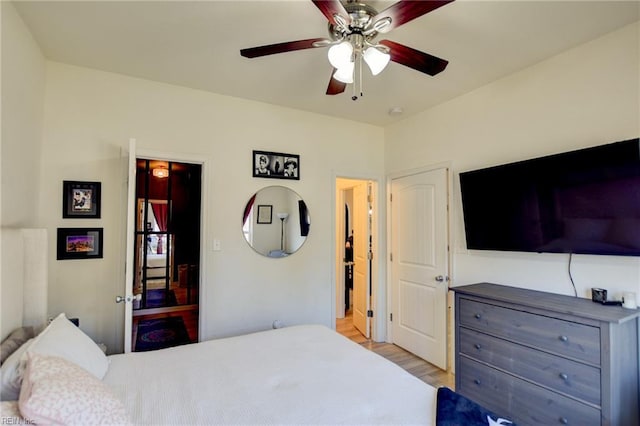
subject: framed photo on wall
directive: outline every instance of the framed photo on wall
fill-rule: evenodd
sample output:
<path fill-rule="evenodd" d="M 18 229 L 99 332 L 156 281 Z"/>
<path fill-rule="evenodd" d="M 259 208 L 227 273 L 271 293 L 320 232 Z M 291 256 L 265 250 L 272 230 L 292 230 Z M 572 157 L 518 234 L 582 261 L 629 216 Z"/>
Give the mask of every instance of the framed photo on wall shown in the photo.
<path fill-rule="evenodd" d="M 283 179 L 300 180 L 300 159 L 299 155 L 264 151 L 253 151 L 253 177 Z"/>
<path fill-rule="evenodd" d="M 257 208 L 257 223 L 260 224 L 271 224 L 272 222 L 272 205 L 258 205 Z"/>
<path fill-rule="evenodd" d="M 103 257 L 103 228 L 57 228 L 57 260 L 82 259 L 94 259 Z"/>
<path fill-rule="evenodd" d="M 101 200 L 101 182 L 65 181 L 63 181 L 63 218 L 100 218 Z"/>

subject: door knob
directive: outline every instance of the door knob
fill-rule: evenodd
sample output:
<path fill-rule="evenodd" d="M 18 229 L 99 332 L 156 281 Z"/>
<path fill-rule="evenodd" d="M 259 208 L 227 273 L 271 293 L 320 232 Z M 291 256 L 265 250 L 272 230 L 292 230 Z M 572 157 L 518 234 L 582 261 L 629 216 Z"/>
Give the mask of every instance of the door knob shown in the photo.
<path fill-rule="evenodd" d="M 449 278 L 447 276 L 439 275 L 435 277 L 435 280 L 438 282 L 444 282 L 449 280 Z"/>
<path fill-rule="evenodd" d="M 120 296 L 116 296 L 115 299 L 116 303 L 120 303 L 123 302 L 129 303 L 133 301 L 133 300 L 140 301 L 143 295 L 139 294 L 135 294 L 137 295 L 129 295 L 124 297 Z"/>

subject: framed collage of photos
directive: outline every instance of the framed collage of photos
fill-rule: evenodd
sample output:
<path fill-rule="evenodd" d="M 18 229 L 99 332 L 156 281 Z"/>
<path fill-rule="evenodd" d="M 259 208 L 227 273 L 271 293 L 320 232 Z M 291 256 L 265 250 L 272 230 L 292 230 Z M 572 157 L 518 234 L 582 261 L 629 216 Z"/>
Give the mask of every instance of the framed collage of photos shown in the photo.
<path fill-rule="evenodd" d="M 300 179 L 300 155 L 281 153 L 265 151 L 257 151 L 253 150 L 253 177 L 298 180 Z"/>

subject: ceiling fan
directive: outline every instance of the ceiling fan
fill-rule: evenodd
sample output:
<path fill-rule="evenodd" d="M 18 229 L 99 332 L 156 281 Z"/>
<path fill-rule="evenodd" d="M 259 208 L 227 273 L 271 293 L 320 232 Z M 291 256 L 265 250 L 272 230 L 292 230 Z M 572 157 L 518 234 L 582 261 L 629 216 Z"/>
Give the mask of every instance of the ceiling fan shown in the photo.
<path fill-rule="evenodd" d="M 311 0 L 328 20 L 329 38 L 317 38 L 286 42 L 243 49 L 240 52 L 243 57 L 252 58 L 311 48 L 330 47 L 328 51 L 329 61 L 333 67 L 326 94 L 335 95 L 344 92 L 347 84 L 353 83 L 360 75 L 360 95 L 362 95 L 362 61 L 367 64 L 374 76 L 380 73 L 390 61 L 404 65 L 418 71 L 434 76 L 446 68 L 448 61 L 390 40 L 375 41 L 376 37 L 449 3 L 455 0 L 402 0 L 379 12 L 369 5 L 353 0 L 342 1 L 338 0 Z M 353 101 L 357 99 L 354 85 Z"/>

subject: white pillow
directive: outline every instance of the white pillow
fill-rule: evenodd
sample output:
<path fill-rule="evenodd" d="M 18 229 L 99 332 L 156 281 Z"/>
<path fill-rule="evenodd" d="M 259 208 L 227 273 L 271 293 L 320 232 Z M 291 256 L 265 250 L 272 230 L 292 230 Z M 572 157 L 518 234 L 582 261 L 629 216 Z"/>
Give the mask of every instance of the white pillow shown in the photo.
<path fill-rule="evenodd" d="M 19 395 L 26 361 L 23 356 L 31 344 L 33 343 L 34 339 L 30 339 L 22 345 L 6 359 L 0 368 L 1 381 L 0 396 L 2 401 L 6 401 L 17 400 Z"/>
<path fill-rule="evenodd" d="M 67 319 L 65 314 L 61 313 L 36 337 L 32 345 L 28 348 L 28 352 L 46 355 L 58 356 L 76 364 L 88 371 L 99 379 L 102 379 L 108 370 L 109 362 L 107 357 L 97 344 L 76 326 Z"/>
<path fill-rule="evenodd" d="M 121 425 L 130 423 L 123 404 L 104 383 L 82 368 L 75 364 L 59 357 L 34 354 L 29 354 L 19 401 L 19 409 L 22 417 L 36 424 L 59 425 L 97 425 L 102 424 Z"/>

